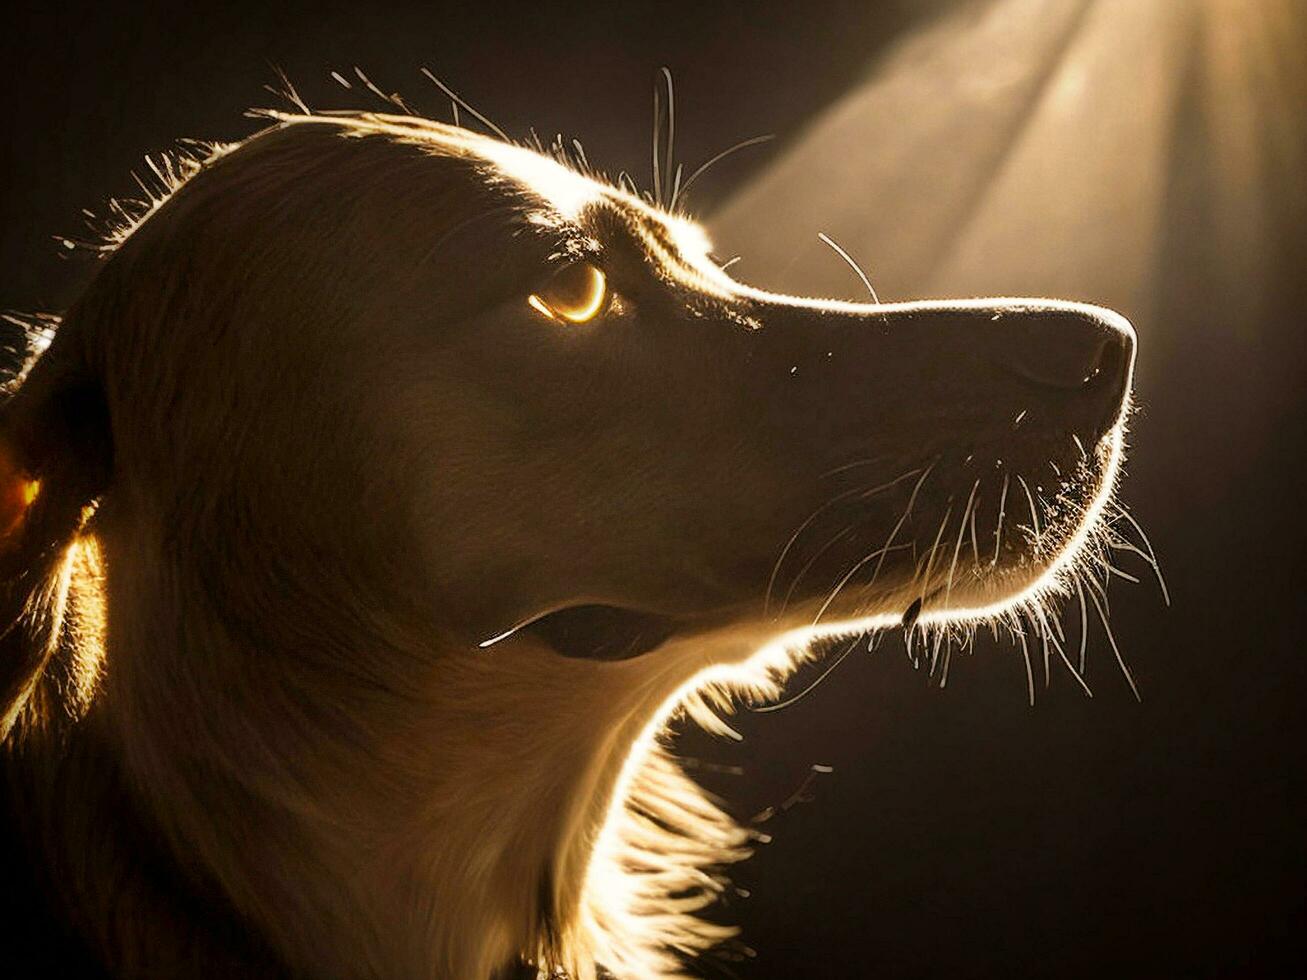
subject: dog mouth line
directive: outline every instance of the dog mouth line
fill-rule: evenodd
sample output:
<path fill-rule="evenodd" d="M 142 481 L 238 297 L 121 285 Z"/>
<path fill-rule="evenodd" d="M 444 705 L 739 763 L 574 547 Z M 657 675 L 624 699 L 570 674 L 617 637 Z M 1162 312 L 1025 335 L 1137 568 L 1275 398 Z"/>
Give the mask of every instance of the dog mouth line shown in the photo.
<path fill-rule="evenodd" d="M 922 618 L 933 619 L 957 601 L 966 606 L 1001 603 L 1002 596 L 1022 590 L 1010 576 L 1026 572 L 1036 579 L 1070 544 L 1089 509 L 1088 500 L 1101 494 L 1109 466 L 1101 451 L 1086 452 L 1069 471 L 1060 471 L 1047 497 L 1042 486 L 1021 486 L 1029 481 L 1011 480 L 1009 511 L 997 517 L 996 540 L 974 556 L 974 561 L 957 561 L 958 552 L 972 556 L 975 528 L 963 515 L 965 530 L 949 528 L 949 542 L 938 535 L 934 546 L 949 552 L 938 563 L 930 560 L 924 574 L 919 566 L 908 580 L 892 590 L 902 595 L 904 584 L 911 590 L 900 601 L 899 612 L 882 606 L 880 614 L 899 620 L 894 625 L 911 632 Z M 656 650 L 675 636 L 714 625 L 692 617 L 671 615 L 630 606 L 591 602 L 574 602 L 542 614 L 481 646 L 488 646 L 505 636 L 518 632 L 533 637 L 559 656 L 575 660 L 614 662 L 634 659 Z M 1021 506 L 1029 506 L 1029 513 L 1016 517 L 1018 497 Z M 994 589 L 994 595 L 979 595 L 976 588 Z"/>
<path fill-rule="evenodd" d="M 675 636 L 706 625 L 690 619 L 626 606 L 601 603 L 575 603 L 540 615 L 509 632 L 529 635 L 540 641 L 556 654 L 569 659 L 608 662 L 631 660 L 657 649 Z M 919 583 L 919 592 L 902 610 L 900 626 L 910 631 L 925 610 L 935 611 L 941 597 L 961 598 L 965 589 L 963 581 L 947 582 L 942 571 L 930 581 Z M 1070 531 L 1044 527 L 1042 544 L 1047 547 L 1049 539 L 1069 537 Z M 1032 541 L 1026 543 L 1027 559 L 1038 558 Z M 986 565 L 985 572 L 992 573 L 994 567 Z"/>
<path fill-rule="evenodd" d="M 536 637 L 556 653 L 570 659 L 601 661 L 619 661 L 633 659 L 659 647 L 685 626 L 681 620 L 667 615 L 612 605 L 587 603 L 567 606 L 538 617 L 521 627 L 519 631 Z"/>
<path fill-rule="evenodd" d="M 878 620 L 877 629 L 900 627 L 910 633 L 919 623 L 990 617 L 1074 558 L 1100 523 L 1101 497 L 1111 496 L 1119 452 L 1106 440 L 1092 452 L 1082 452 L 1075 465 L 1062 469 L 1050 460 L 1054 480 L 1049 484 L 1008 471 L 1001 481 L 990 480 L 986 497 L 998 497 L 996 513 L 984 518 L 977 493 L 987 481 L 983 478 L 956 484 L 963 491 L 946 496 L 937 491 L 931 504 L 918 510 L 928 514 L 910 543 L 912 557 L 899 561 L 898 575 L 883 575 L 890 568 L 875 568 L 867 581 L 846 573 L 824 603 L 813 627 L 834 621 Z M 878 578 L 883 584 L 878 595 L 871 590 Z M 971 482 L 969 497 L 964 489 Z"/>

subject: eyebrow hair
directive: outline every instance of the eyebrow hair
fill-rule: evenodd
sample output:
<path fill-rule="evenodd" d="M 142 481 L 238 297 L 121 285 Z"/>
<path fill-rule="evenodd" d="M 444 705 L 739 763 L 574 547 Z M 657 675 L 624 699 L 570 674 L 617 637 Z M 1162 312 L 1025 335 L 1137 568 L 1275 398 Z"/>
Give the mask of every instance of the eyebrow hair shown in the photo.
<path fill-rule="evenodd" d="M 663 224 L 654 217 L 623 207 L 621 200 L 606 200 L 593 204 L 581 218 L 594 228 L 594 236 L 603 243 L 606 264 L 616 278 L 627 280 L 626 290 L 665 298 L 670 303 L 676 303 L 674 296 L 694 291 L 688 281 L 694 268 Z"/>

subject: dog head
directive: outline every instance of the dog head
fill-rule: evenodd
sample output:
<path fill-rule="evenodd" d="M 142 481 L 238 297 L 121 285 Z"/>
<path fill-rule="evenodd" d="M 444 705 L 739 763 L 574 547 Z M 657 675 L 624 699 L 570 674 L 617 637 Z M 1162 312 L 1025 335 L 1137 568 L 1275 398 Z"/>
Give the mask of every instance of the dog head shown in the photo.
<path fill-rule="evenodd" d="M 648 653 L 666 636 L 748 619 L 784 628 L 909 611 L 925 617 L 996 608 L 1055 576 L 1085 540 L 1117 473 L 1134 355 L 1133 331 L 1121 317 L 1096 307 L 1037 299 L 864 305 L 778 296 L 734 282 L 718 265 L 699 226 L 532 151 L 408 118 L 300 119 L 243 146 L 167 204 L 177 213 L 157 237 L 147 221 L 113 262 L 150 265 L 151 251 L 177 244 L 204 255 L 181 283 L 166 273 L 174 303 L 195 305 L 161 322 L 145 317 L 130 345 L 119 336 L 103 367 L 117 407 L 115 432 L 131 430 L 118 460 L 161 494 L 191 495 L 198 472 L 227 491 L 298 504 L 274 517 L 355 566 L 390 544 L 395 566 L 376 570 L 382 593 L 400 591 L 469 648 L 527 625 L 567 656 L 624 657 Z M 140 365 L 114 361 L 127 348 L 167 387 L 139 398 Z"/>
<path fill-rule="evenodd" d="M 914 621 L 974 621 L 1060 585 L 1092 538 L 1119 471 L 1134 356 L 1133 330 L 1118 314 L 1082 304 L 1022 299 L 866 305 L 780 296 L 738 283 L 720 267 L 700 226 L 540 153 L 421 119 L 333 115 L 295 117 L 213 159 L 126 236 L 4 411 L 5 531 L 11 566 L 53 565 L 99 501 L 91 528 L 108 553 L 109 702 L 121 716 L 124 749 L 178 847 L 207 847 L 206 859 L 240 908 L 271 931 L 286 907 L 299 919 L 279 941 L 295 962 L 314 962 L 307 921 L 340 938 L 351 919 L 344 897 L 381 872 L 306 829 L 303 859 L 278 893 L 256 880 L 271 864 L 220 851 L 246 813 L 227 813 L 172 755 L 202 746 L 253 795 L 297 814 L 368 813 L 370 841 L 400 835 L 393 815 L 407 806 L 446 855 L 434 898 L 449 975 L 477 975 L 515 953 L 576 964 L 531 931 L 569 932 L 579 915 L 610 968 L 649 966 L 579 908 L 596 871 L 642 747 L 707 666 L 743 662 L 771 638 Z M 352 797 L 337 777 L 364 743 L 376 780 Z M 307 871 L 338 863 L 322 906 L 307 906 Z M 545 830 L 536 809 L 511 802 L 525 781 L 556 804 Z M 512 731 L 525 756 L 477 740 L 480 730 Z M 182 656 L 206 642 L 206 616 L 230 655 Z M 12 702 L 39 669 L 30 657 L 9 688 Z M 630 943 L 703 946 L 680 933 Z M 281 683 L 301 693 L 277 702 L 266 693 Z M 315 799 L 285 804 L 290 782 Z M 489 845 L 486 821 L 509 828 Z M 706 800 L 686 820 L 708 820 Z"/>

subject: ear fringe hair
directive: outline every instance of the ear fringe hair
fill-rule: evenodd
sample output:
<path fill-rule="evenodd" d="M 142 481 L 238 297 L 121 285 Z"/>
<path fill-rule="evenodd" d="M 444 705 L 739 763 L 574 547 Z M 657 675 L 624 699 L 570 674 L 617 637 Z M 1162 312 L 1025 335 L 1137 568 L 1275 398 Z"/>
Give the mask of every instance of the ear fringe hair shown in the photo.
<path fill-rule="evenodd" d="M 28 355 L 13 378 L 0 388 L 0 479 L 7 512 L 0 533 L 0 741 L 5 741 L 24 714 L 42 716 L 44 707 L 34 695 L 42 674 L 62 642 L 76 545 L 95 509 L 94 504 L 106 482 L 111 454 L 103 398 L 97 386 L 84 380 L 70 341 L 47 354 L 58 320 L 53 317 L 22 318 L 7 314 L 5 320 L 24 329 Z"/>
<path fill-rule="evenodd" d="M 62 638 L 73 562 L 73 546 L 92 508 L 53 494 L 35 499 L 0 560 L 0 740 L 5 740 L 24 713 L 41 707 L 31 696 Z"/>

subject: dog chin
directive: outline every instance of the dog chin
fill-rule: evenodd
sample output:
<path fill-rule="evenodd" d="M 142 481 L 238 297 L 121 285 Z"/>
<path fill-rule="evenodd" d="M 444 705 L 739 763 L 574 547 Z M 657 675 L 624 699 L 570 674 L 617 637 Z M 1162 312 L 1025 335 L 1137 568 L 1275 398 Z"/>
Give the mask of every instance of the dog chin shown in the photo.
<path fill-rule="evenodd" d="M 988 620 L 1000 617 L 1010 609 L 1064 591 L 1075 569 L 1096 546 L 1096 531 L 1101 521 L 1101 511 L 1110 494 L 1110 487 L 1100 484 L 1084 494 L 1085 503 L 1077 502 L 1075 515 L 1041 528 L 1039 535 L 1031 535 L 1018 552 L 1006 556 L 991 568 L 962 582 L 937 582 L 922 596 L 919 610 L 908 609 L 904 620 L 915 620 L 920 614 L 935 622 Z"/>

